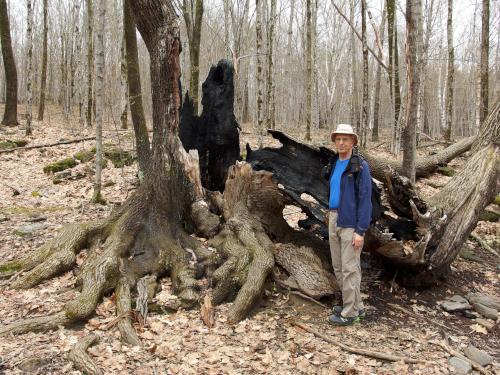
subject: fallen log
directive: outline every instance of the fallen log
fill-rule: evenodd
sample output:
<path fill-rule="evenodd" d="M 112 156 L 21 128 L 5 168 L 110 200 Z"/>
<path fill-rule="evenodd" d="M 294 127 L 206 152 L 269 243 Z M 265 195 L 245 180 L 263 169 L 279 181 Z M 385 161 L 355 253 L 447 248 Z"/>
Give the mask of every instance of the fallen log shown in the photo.
<path fill-rule="evenodd" d="M 85 138 L 80 138 L 71 140 L 63 141 L 52 143 L 44 144 L 29 146 L 12 148 L 10 149 L 0 150 L 0 154 L 4 153 L 8 153 L 16 151 L 21 151 L 25 150 L 41 148 L 52 147 L 60 145 L 64 145 L 68 144 L 77 143 L 89 140 L 95 140 L 95 137 L 83 137 Z"/>

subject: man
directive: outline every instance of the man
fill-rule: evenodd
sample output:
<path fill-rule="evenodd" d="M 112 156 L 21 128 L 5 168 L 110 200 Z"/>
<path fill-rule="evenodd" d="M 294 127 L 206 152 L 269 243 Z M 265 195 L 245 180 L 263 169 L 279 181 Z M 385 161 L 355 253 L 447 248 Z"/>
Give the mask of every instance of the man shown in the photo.
<path fill-rule="evenodd" d="M 368 164 L 357 152 L 354 148 L 358 141 L 357 136 L 350 125 L 340 123 L 335 131 L 331 133 L 331 139 L 334 144 L 338 154 L 331 159 L 323 175 L 329 182 L 329 210 L 326 219 L 329 230 L 329 240 L 333 266 L 336 279 L 342 294 L 343 306 L 334 306 L 333 313 L 328 319 L 331 324 L 344 326 L 359 322 L 365 316 L 365 312 L 360 293 L 361 272 L 360 263 L 360 255 L 364 240 L 364 234 L 368 228 L 371 218 L 371 178 Z"/>

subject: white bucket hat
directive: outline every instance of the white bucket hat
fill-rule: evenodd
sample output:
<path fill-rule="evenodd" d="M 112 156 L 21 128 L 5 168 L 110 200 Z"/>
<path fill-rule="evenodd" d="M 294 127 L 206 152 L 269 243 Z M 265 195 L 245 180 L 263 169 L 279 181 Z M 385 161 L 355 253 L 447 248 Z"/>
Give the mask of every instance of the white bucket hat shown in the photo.
<path fill-rule="evenodd" d="M 338 124 L 336 130 L 331 133 L 331 140 L 334 141 L 334 138 L 336 134 L 345 134 L 354 136 L 355 141 L 354 145 L 357 145 L 358 141 L 358 137 L 356 133 L 354 131 L 351 125 L 347 124 Z"/>

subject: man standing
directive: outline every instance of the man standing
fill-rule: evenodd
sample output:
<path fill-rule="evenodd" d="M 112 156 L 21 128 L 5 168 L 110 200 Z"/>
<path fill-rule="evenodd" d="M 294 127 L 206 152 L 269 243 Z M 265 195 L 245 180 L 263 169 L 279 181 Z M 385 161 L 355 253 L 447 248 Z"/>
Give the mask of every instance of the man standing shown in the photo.
<path fill-rule="evenodd" d="M 331 159 L 323 175 L 329 182 L 329 211 L 326 217 L 329 230 L 329 241 L 334 271 L 337 282 L 342 293 L 343 306 L 334 306 L 333 313 L 328 319 L 331 324 L 344 326 L 359 322 L 366 315 L 361 298 L 360 291 L 361 276 L 360 255 L 364 241 L 364 235 L 370 223 L 372 207 L 371 202 L 371 178 L 368 163 L 353 149 L 359 140 L 351 126 L 346 124 L 339 124 L 335 131 L 331 133 L 331 139 L 334 144 L 338 154 Z"/>

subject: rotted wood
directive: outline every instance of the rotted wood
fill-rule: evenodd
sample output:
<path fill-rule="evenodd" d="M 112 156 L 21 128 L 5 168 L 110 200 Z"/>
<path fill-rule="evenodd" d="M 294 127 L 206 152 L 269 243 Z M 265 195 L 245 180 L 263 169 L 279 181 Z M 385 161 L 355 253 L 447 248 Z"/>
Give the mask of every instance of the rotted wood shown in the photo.
<path fill-rule="evenodd" d="M 227 176 L 228 168 L 240 159 L 238 124 L 234 115 L 234 92 L 233 75 L 234 70 L 232 64 L 226 60 L 220 60 L 217 65 L 211 67 L 207 78 L 202 86 L 202 100 L 203 110 L 200 116 L 194 113 L 194 105 L 187 94 L 182 107 L 179 131 L 179 136 L 186 150 L 198 149 L 200 160 L 201 181 L 204 187 L 212 191 L 223 191 Z"/>

